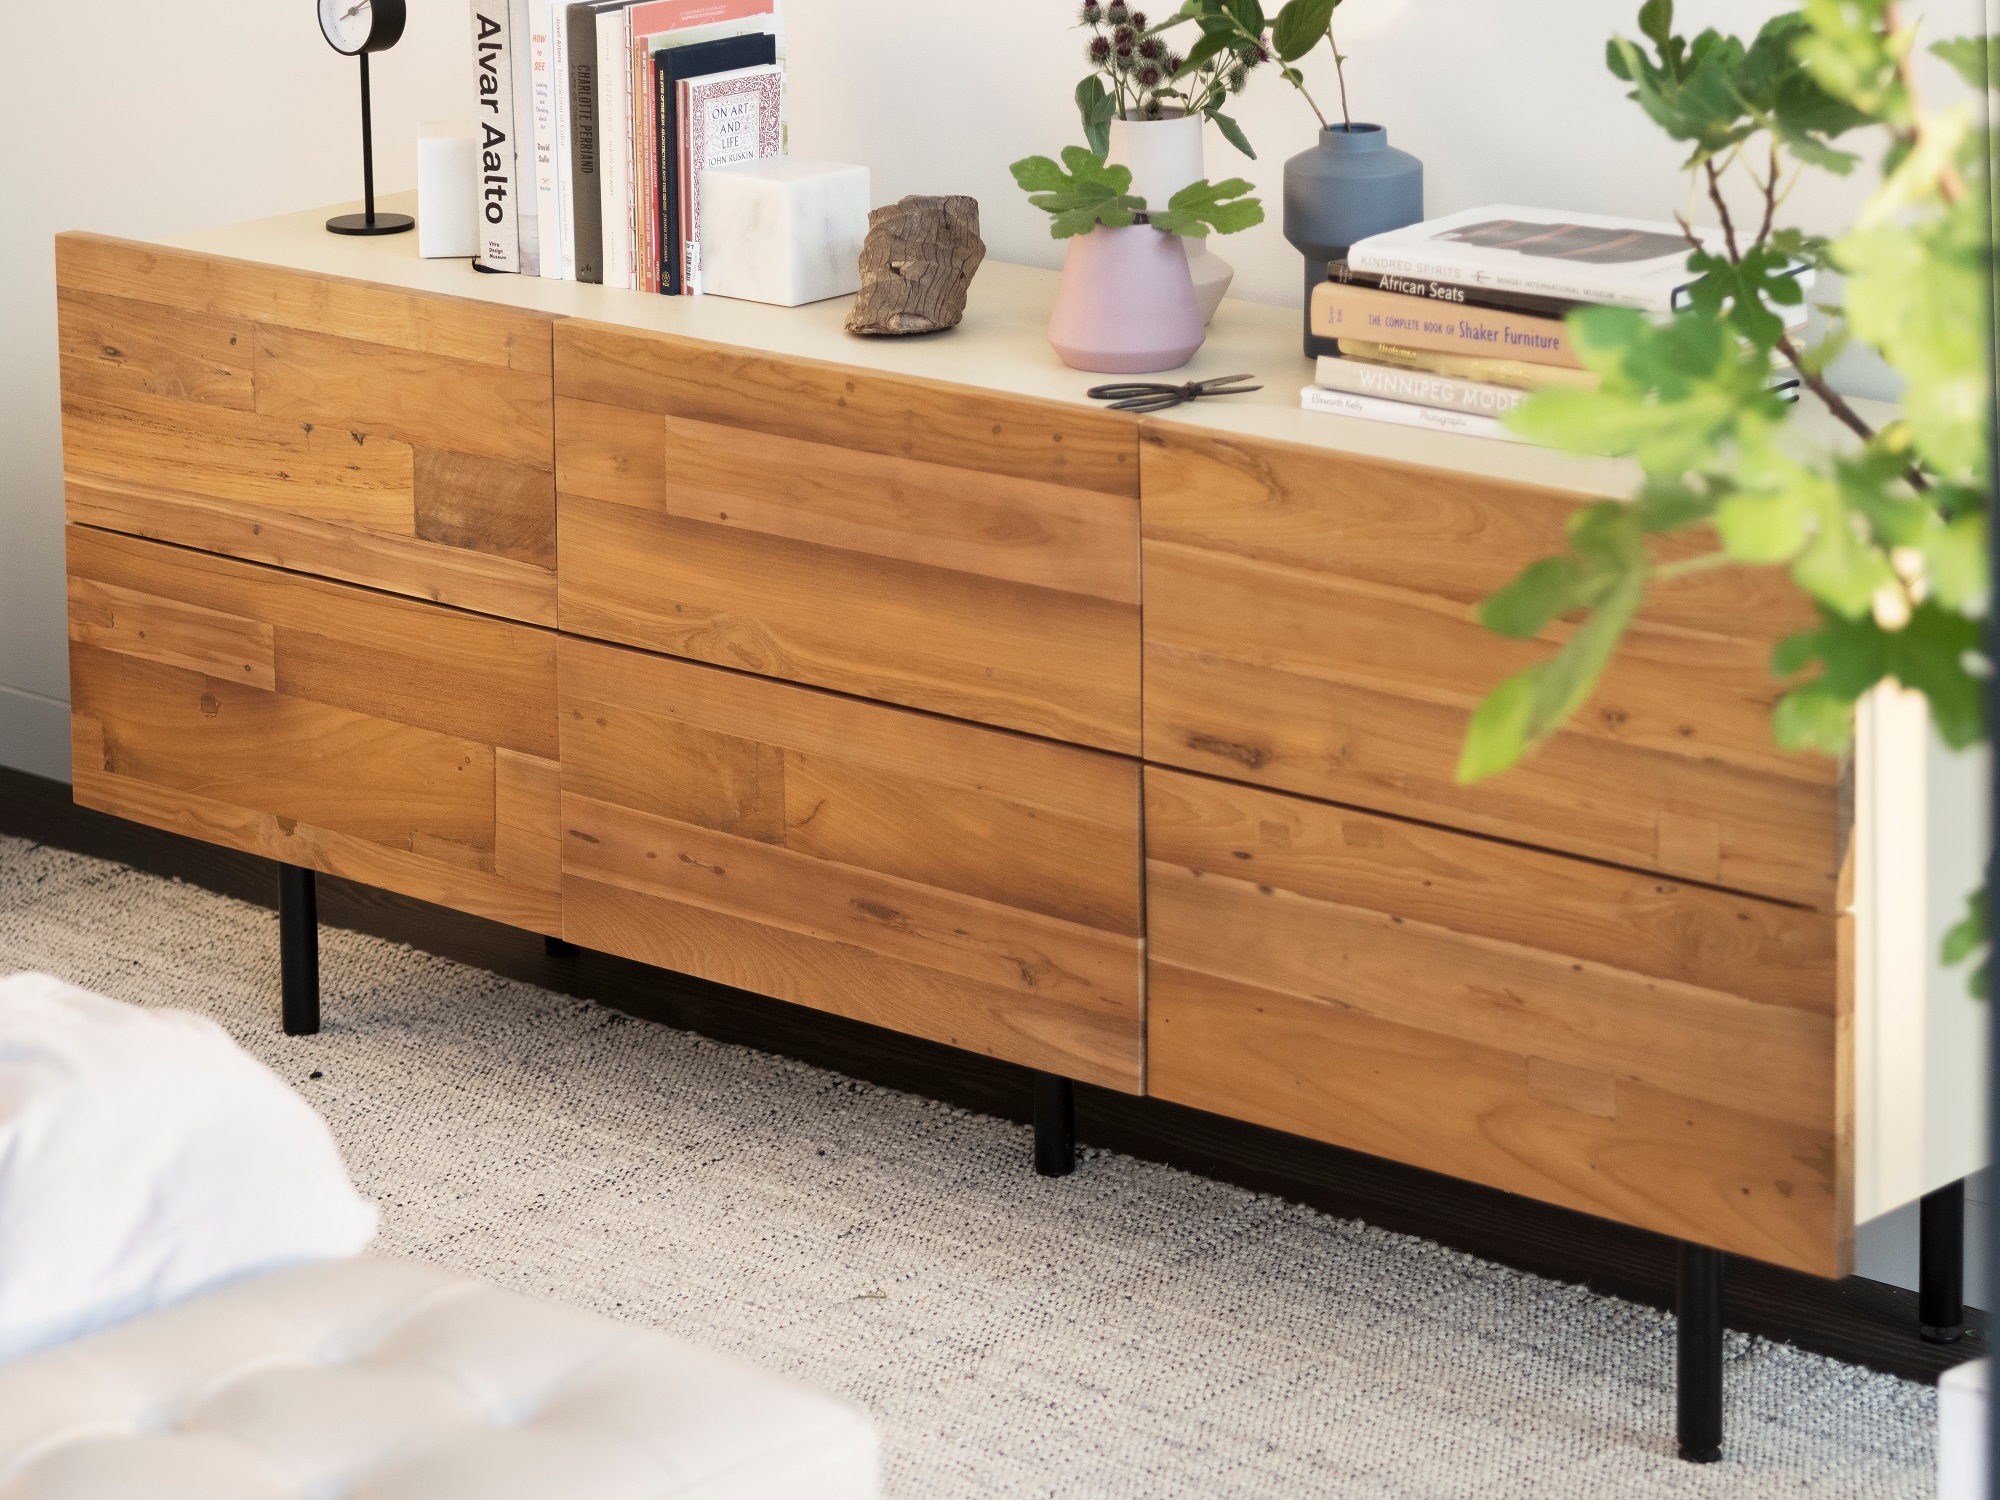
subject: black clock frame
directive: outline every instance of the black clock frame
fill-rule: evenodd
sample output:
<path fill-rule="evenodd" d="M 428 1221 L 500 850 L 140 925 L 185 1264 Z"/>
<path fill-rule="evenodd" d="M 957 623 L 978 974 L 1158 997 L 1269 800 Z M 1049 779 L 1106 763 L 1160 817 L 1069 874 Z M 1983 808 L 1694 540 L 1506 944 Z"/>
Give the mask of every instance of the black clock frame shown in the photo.
<path fill-rule="evenodd" d="M 327 221 L 326 228 L 332 233 L 366 237 L 404 232 L 415 227 L 415 220 L 407 214 L 379 213 L 375 209 L 372 158 L 372 116 L 368 54 L 387 50 L 400 40 L 407 22 L 406 0 L 374 0 L 370 7 L 371 27 L 367 38 L 354 53 L 343 52 L 327 37 L 328 42 L 339 55 L 355 57 L 359 63 L 364 194 L 364 213 L 337 215 Z"/>

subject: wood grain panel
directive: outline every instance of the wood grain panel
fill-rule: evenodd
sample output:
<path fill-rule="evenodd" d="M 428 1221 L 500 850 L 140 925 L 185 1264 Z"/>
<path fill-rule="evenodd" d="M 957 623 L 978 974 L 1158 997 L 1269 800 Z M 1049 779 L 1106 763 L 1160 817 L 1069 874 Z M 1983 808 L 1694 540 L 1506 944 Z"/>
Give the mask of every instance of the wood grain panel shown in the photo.
<path fill-rule="evenodd" d="M 1297 445 L 1212 434 L 1158 420 L 1141 427 L 1147 537 L 1417 591 L 1475 605 L 1511 581 L 1525 562 L 1564 551 L 1566 525 L 1581 501 L 1578 496 L 1494 479 Z M 1724 569 L 1690 575 L 1655 588 L 1641 619 L 1695 631 L 1773 641 L 1817 622 L 1810 608 L 1783 576 L 1767 569 Z M 1660 557 L 1670 560 L 1712 550 L 1697 536 L 1662 540 Z"/>
<path fill-rule="evenodd" d="M 1741 995 L 1760 1002 L 1831 1014 L 1838 989 L 1834 923 L 1823 914 L 1387 817 L 1215 779 L 1152 767 L 1144 775 L 1149 857 L 1177 870 L 1208 870 L 1346 907 L 1364 907 L 1490 939 L 1518 942 L 1531 933 L 1534 947 L 1659 978 Z"/>
<path fill-rule="evenodd" d="M 1517 769 L 1473 787 L 1457 786 L 1454 773 L 1470 713 L 1491 685 L 1557 647 L 1571 626 L 1558 622 L 1533 643 L 1500 640 L 1476 624 L 1476 600 L 1560 541 L 1560 519 L 1575 511 L 1576 499 L 1407 469 L 1410 505 L 1396 510 L 1384 467 L 1332 452 L 1232 442 L 1155 424 L 1145 436 L 1146 758 L 1831 910 L 1837 821 L 1835 767 L 1823 758 L 1781 752 L 1772 743 L 1767 716 L 1779 690 L 1766 665 L 1775 639 L 1798 620 L 1760 600 L 1748 583 L 1713 572 L 1657 601 L 1582 714 Z"/>
<path fill-rule="evenodd" d="M 90 579 L 71 577 L 68 586 L 68 616 L 72 641 L 266 690 L 276 688 L 275 633 L 270 624 Z"/>
<path fill-rule="evenodd" d="M 255 329 L 248 321 L 186 312 L 127 297 L 58 290 L 60 358 L 70 382 L 218 405 L 241 411 L 255 410 Z"/>
<path fill-rule="evenodd" d="M 411 293 L 79 234 L 57 238 L 68 518 L 537 623 L 555 623 L 552 319 L 483 303 Z"/>
<path fill-rule="evenodd" d="M 1852 1246 L 1842 1232 L 1841 1193 L 1829 1136 L 1669 1095 L 1636 1083 L 1614 1082 L 1617 1116 L 1544 1099 L 1529 1091 L 1527 1059 L 1318 1001 L 1297 999 L 1188 970 L 1156 958 L 1149 965 L 1149 1091 L 1157 1096 L 1828 1277 L 1849 1274 Z"/>
<path fill-rule="evenodd" d="M 1138 605 L 1138 556 L 1132 511 L 1088 491 L 768 435 L 746 447 L 740 429 L 667 417 L 663 509 L 670 515 L 846 550 Z"/>
<path fill-rule="evenodd" d="M 1139 745 L 1139 612 L 1133 605 L 646 512 L 565 492 L 561 506 L 561 620 L 566 631 L 1105 749 L 1135 753 Z"/>
<path fill-rule="evenodd" d="M 577 319 L 562 321 L 556 336 L 557 387 L 563 396 L 869 453 L 1132 498 L 1138 495 L 1137 428 L 1131 417 L 805 360 L 783 359 L 693 339 L 641 332 Z"/>
<path fill-rule="evenodd" d="M 1838 1062 L 1843 1020 L 1831 917 L 1711 891 L 1679 892 L 1629 872 L 1152 767 L 1147 770 L 1150 1093 L 1821 1274 L 1843 1274 L 1852 1195 Z M 1788 952 L 1804 962 L 1790 982 L 1777 971 Z"/>
<path fill-rule="evenodd" d="M 85 233 L 65 233 L 56 237 L 57 278 L 63 287 L 89 294 L 130 298 L 188 313 L 307 331 L 502 368 L 545 370 L 550 366 L 551 318 L 501 304 L 398 289 L 338 277 L 307 275 L 273 266 Z"/>
<path fill-rule="evenodd" d="M 1141 1087 L 1138 768 L 1130 761 L 565 636 L 561 644 L 564 915 L 570 940 L 1133 1092 Z"/>
<path fill-rule="evenodd" d="M 71 671 L 78 801 L 153 824 L 551 933 L 559 930 L 554 636 L 542 630 L 74 525 L 67 534 L 72 598 Z"/>
<path fill-rule="evenodd" d="M 559 330 L 557 404 L 564 630 L 1128 754 L 1139 749 L 1139 619 L 1136 425 L 1122 417 L 809 363 L 776 361 L 684 340 L 566 321 Z"/>
<path fill-rule="evenodd" d="M 548 568 L 486 553 L 443 546 L 421 538 L 402 538 L 302 516 L 274 514 L 268 507 L 69 476 L 65 484 L 67 516 L 73 523 L 145 537 L 343 581 L 368 584 L 404 595 L 433 600 L 446 593 L 457 607 L 553 627 L 556 607 Z"/>

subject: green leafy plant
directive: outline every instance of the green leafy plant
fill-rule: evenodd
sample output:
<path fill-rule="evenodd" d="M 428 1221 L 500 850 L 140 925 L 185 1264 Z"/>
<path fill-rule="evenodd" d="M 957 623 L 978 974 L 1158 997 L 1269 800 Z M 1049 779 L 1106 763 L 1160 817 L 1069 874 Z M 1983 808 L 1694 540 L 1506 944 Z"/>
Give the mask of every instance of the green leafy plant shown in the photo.
<path fill-rule="evenodd" d="M 1191 65 L 1150 28 L 1146 14 L 1118 0 L 1082 0 L 1078 23 L 1087 30 L 1086 59 L 1092 69 L 1077 86 L 1075 98 L 1087 142 L 1101 159 L 1108 153 L 1112 119 L 1154 120 L 1166 117 L 1170 110 L 1206 118 L 1245 156 L 1256 155 L 1237 122 L 1221 111 L 1228 100 L 1246 86 L 1250 70 L 1265 59 L 1261 48 L 1218 48 Z"/>
<path fill-rule="evenodd" d="M 1472 717 L 1457 774 L 1469 782 L 1510 768 L 1585 705 L 1652 587 L 1683 575 L 1716 567 L 1782 568 L 1816 608 L 1821 623 L 1779 644 L 1771 666 L 1787 686 L 1773 713 L 1779 743 L 1834 754 L 1849 745 L 1858 698 L 1884 680 L 1924 693 L 1941 736 L 1956 747 L 1985 740 L 1988 490 L 1985 456 L 1989 147 L 1968 105 L 1927 112 L 1913 82 L 1914 31 L 1891 0 L 1814 0 L 1769 22 L 1748 42 L 1710 30 L 1690 39 L 1674 32 L 1672 0 L 1647 0 L 1637 20 L 1644 43 L 1613 38 L 1606 63 L 1652 120 L 1689 150 L 1686 167 L 1720 223 L 1722 249 L 1703 248 L 1691 231 L 1692 306 L 1662 325 L 1631 309 L 1595 308 L 1570 314 L 1577 347 L 1599 388 L 1541 390 L 1508 418 L 1523 434 L 1562 449 L 1635 458 L 1646 476 L 1637 498 L 1595 501 L 1573 515 L 1565 555 L 1536 562 L 1483 606 L 1481 620 L 1501 635 L 1550 640 L 1551 654 L 1493 689 Z M 1862 126 L 1882 126 L 1888 139 L 1881 184 L 1847 232 L 1828 242 L 1779 225 L 1779 214 L 1803 171 L 1850 172 L 1859 158 L 1835 143 Z M 1848 339 L 1874 347 L 1906 383 L 1899 415 L 1877 428 L 1827 383 L 1824 369 Z M 1801 258 L 1845 277 L 1845 306 L 1828 308 L 1829 332 L 1815 348 L 1802 348 L 1773 311 L 1803 296 L 1788 267 Z M 1844 451 L 1812 452 L 1795 431 L 1796 412 L 1767 389 L 1781 363 L 1852 436 Z M 1984 91 L 1991 44 L 1951 40 L 1930 49 Z M 1746 174 L 1756 194 L 1752 216 L 1733 215 L 1724 186 L 1729 173 Z M 1984 945 L 1983 923 L 1955 932 L 1948 951 L 1960 959 Z"/>
<path fill-rule="evenodd" d="M 1016 161 L 1010 169 L 1017 183 L 1030 194 L 1030 204 L 1052 214 L 1051 235 L 1059 240 L 1086 233 L 1100 225 L 1116 229 L 1146 222 L 1162 232 L 1189 237 L 1234 233 L 1263 222 L 1262 203 L 1248 195 L 1253 184 L 1239 178 L 1211 184 L 1204 178 L 1177 191 L 1164 209 L 1150 210 L 1144 198 L 1130 193 L 1131 171 L 1122 165 L 1106 165 L 1094 151 L 1078 146 L 1064 148 L 1061 163 L 1042 155 Z"/>
<path fill-rule="evenodd" d="M 1267 20 L 1259 0 L 1185 0 L 1178 13 L 1152 30 L 1159 33 L 1192 22 L 1200 34 L 1180 63 L 1177 75 L 1207 66 L 1217 56 L 1251 59 L 1250 66 L 1277 58 L 1280 76 L 1297 90 L 1312 109 L 1322 129 L 1329 127 L 1327 116 L 1312 97 L 1299 64 L 1324 41 L 1333 56 L 1340 93 L 1343 128 L 1353 129 L 1343 69 L 1347 57 L 1339 51 L 1332 30 L 1333 16 L 1342 0 L 1288 0 L 1273 20 Z"/>

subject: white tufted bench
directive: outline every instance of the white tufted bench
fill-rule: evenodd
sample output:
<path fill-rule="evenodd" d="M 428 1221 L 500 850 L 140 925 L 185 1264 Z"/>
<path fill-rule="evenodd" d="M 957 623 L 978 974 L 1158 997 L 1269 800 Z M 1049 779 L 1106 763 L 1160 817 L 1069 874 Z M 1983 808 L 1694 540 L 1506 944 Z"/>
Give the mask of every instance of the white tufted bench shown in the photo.
<path fill-rule="evenodd" d="M 698 1500 L 871 1500 L 877 1493 L 877 1441 L 870 1417 L 853 1407 L 673 1338 L 536 1301 L 412 1263 L 360 1257 L 305 1266 L 254 1278 L 0 1367 L 0 1500 Z"/>

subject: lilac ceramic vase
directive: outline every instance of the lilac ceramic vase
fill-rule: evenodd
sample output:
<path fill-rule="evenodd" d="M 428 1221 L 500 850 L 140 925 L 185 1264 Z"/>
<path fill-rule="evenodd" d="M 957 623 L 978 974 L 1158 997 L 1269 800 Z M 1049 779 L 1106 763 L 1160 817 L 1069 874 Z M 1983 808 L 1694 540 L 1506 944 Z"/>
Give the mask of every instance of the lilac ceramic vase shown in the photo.
<path fill-rule="evenodd" d="M 1106 373 L 1149 373 L 1174 369 L 1186 363 L 1203 344 L 1205 332 L 1181 238 L 1139 223 L 1122 229 L 1102 226 L 1069 240 L 1059 291 L 1049 325 L 1049 342 L 1065 364 L 1077 369 Z"/>

